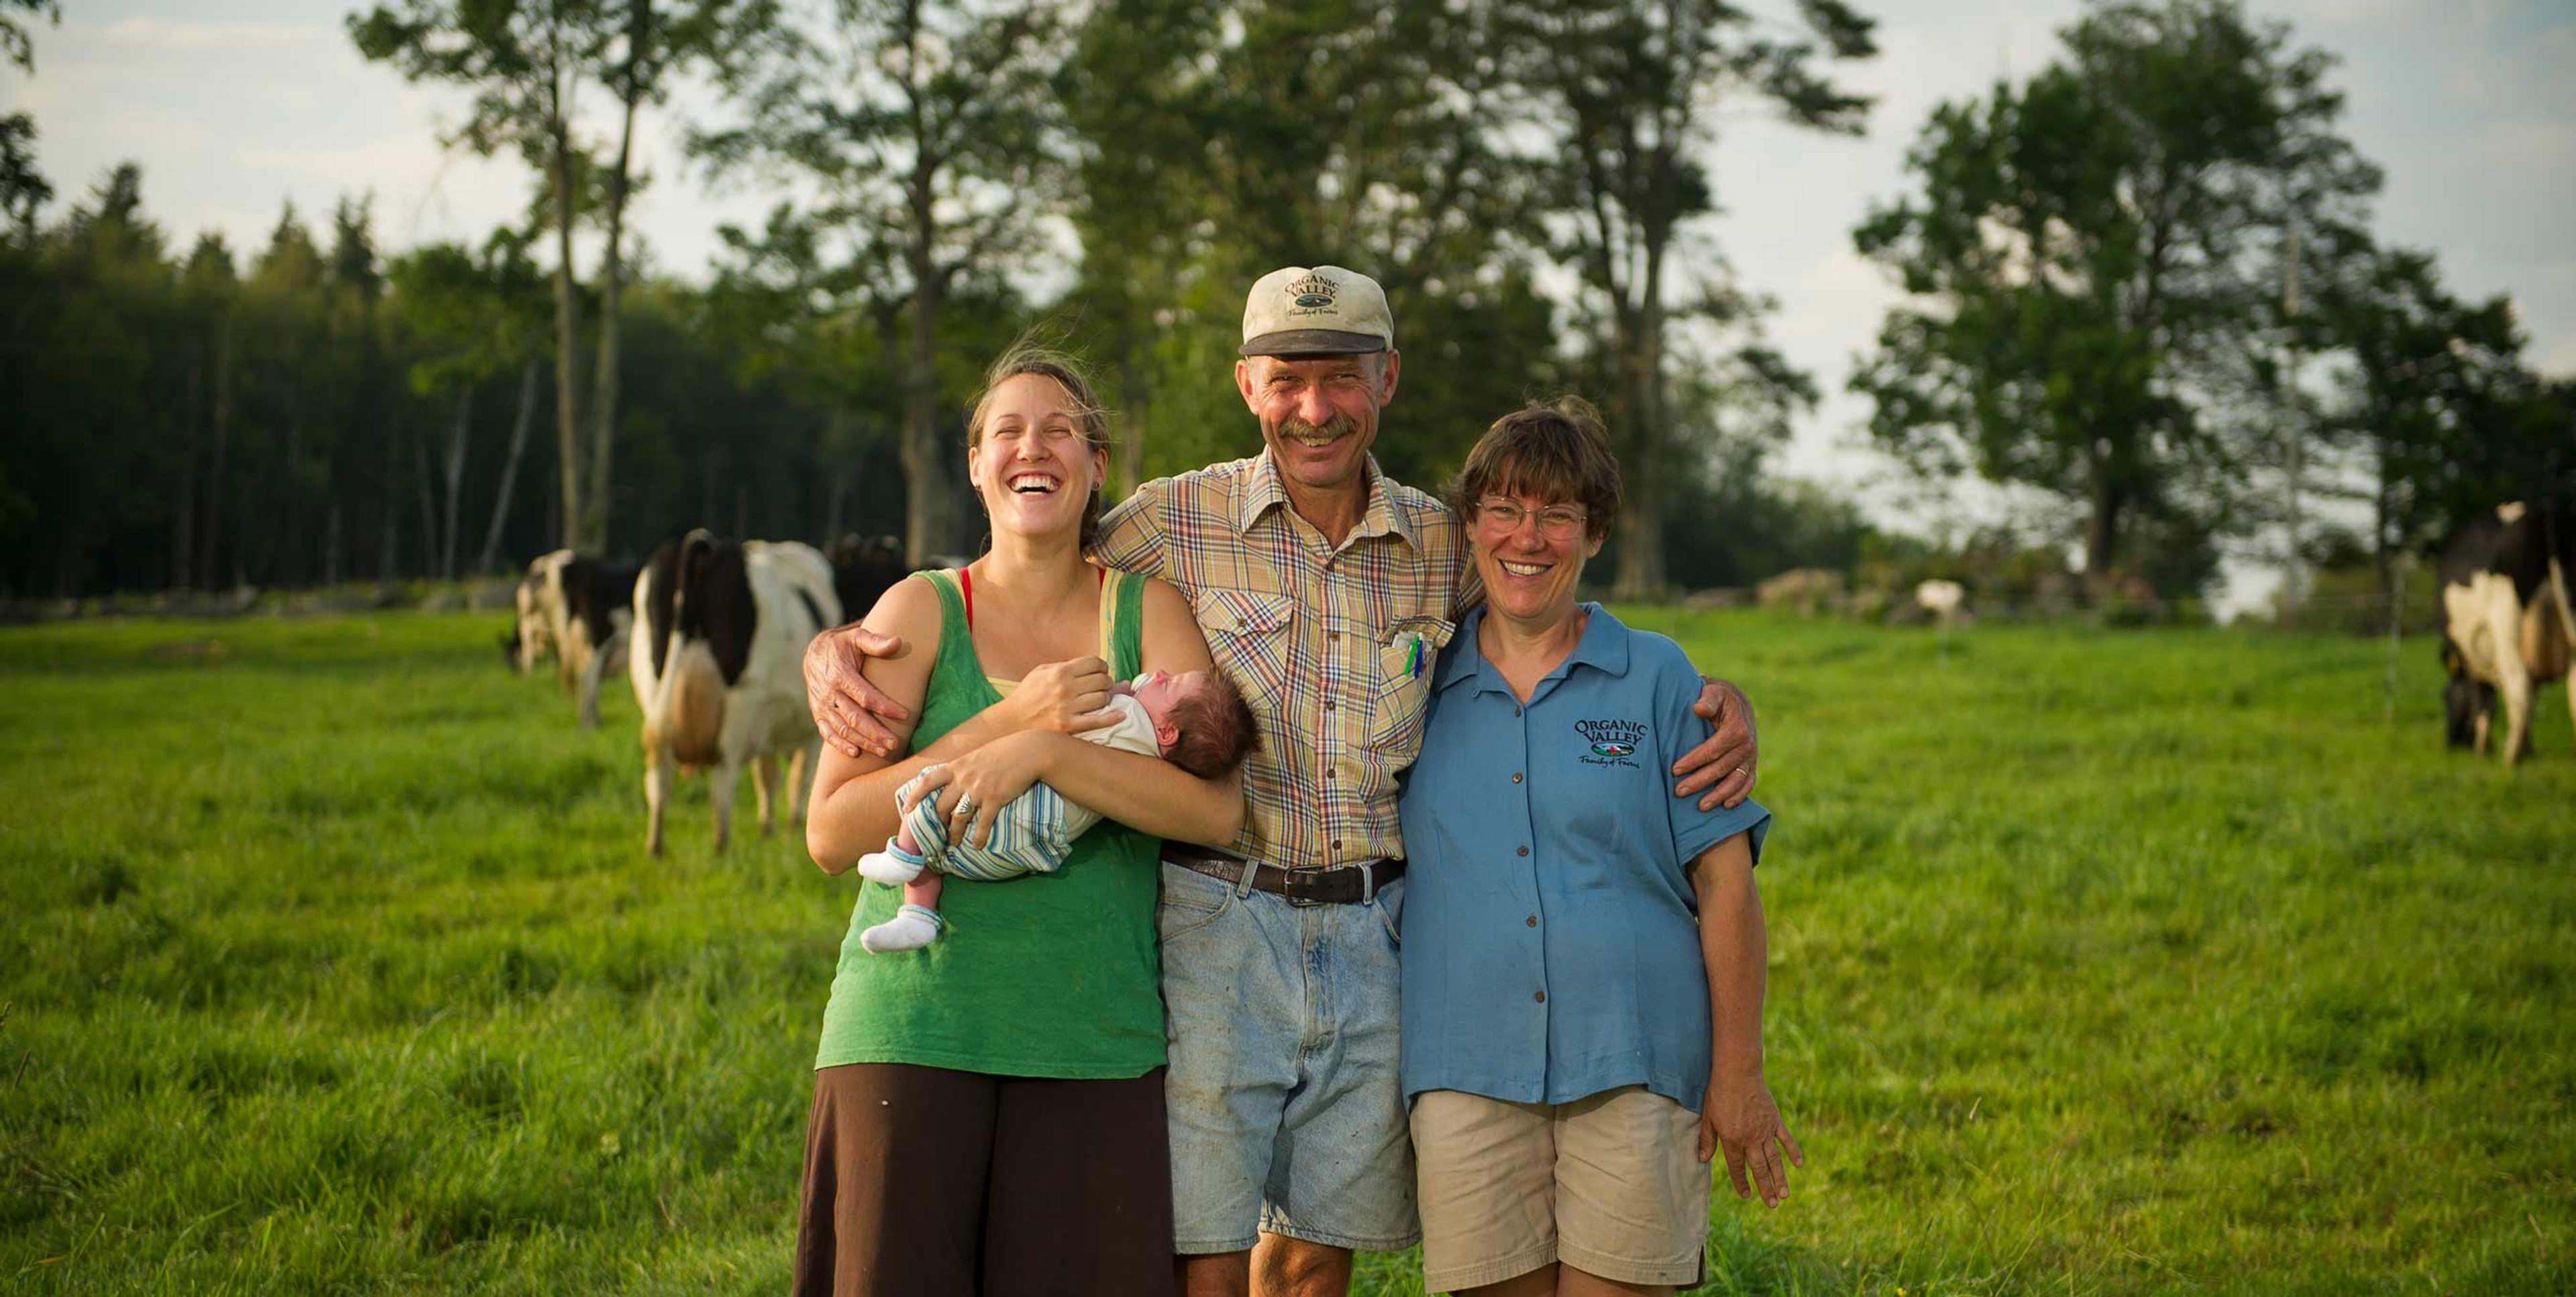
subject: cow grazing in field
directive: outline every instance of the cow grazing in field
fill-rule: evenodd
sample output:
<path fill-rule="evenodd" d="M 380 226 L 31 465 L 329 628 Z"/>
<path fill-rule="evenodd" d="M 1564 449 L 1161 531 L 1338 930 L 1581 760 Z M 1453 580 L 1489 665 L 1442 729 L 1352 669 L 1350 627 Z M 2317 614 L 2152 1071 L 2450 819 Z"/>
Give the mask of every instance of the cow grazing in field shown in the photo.
<path fill-rule="evenodd" d="M 510 635 L 503 642 L 505 657 L 520 675 L 532 674 L 537 661 L 555 652 L 556 602 L 551 592 L 557 569 L 574 556 L 571 549 L 557 549 L 532 560 L 514 591 L 515 617 Z"/>
<path fill-rule="evenodd" d="M 856 618 L 872 607 L 885 591 L 910 574 L 911 568 L 904 560 L 903 543 L 892 537 L 861 538 L 852 532 L 832 543 L 825 552 L 833 572 L 834 587 L 846 616 Z"/>
<path fill-rule="evenodd" d="M 742 766 L 753 765 L 762 833 L 774 833 L 773 801 L 784 766 L 789 820 L 799 819 L 819 755 L 820 740 L 807 707 L 801 661 L 811 637 L 843 620 L 830 564 L 812 547 L 796 542 L 730 542 L 701 530 L 659 548 L 634 587 L 629 672 L 643 716 L 649 853 L 659 856 L 664 846 L 664 813 L 680 767 L 709 769 L 717 849 L 729 844 L 732 799 Z"/>
<path fill-rule="evenodd" d="M 581 723 L 586 729 L 598 726 L 598 698 L 606 676 L 624 666 L 631 633 L 631 601 L 640 566 L 630 561 L 604 559 L 564 549 L 553 551 L 534 560 L 516 592 L 517 618 L 513 638 L 508 642 L 515 666 L 525 675 L 548 650 L 555 654 L 560 685 L 577 697 Z"/>
<path fill-rule="evenodd" d="M 1946 626 L 1959 615 L 1966 591 L 1958 582 L 1944 579 L 1929 579 L 1918 584 L 1915 594 L 1916 604 Z"/>
<path fill-rule="evenodd" d="M 2490 745 L 2494 705 L 2500 694 L 2506 711 L 2505 760 L 2509 766 L 2530 752 L 2529 723 L 2534 692 L 2539 685 L 2568 677 L 2570 661 L 2570 568 L 2576 568 L 2576 508 L 2545 502 L 2537 505 L 2509 504 L 2463 528 L 2446 547 L 2440 570 L 2441 653 L 2449 675 L 2445 693 L 2448 742 L 2484 753 Z M 2576 689 L 2570 689 L 2570 717 L 2576 717 Z"/>

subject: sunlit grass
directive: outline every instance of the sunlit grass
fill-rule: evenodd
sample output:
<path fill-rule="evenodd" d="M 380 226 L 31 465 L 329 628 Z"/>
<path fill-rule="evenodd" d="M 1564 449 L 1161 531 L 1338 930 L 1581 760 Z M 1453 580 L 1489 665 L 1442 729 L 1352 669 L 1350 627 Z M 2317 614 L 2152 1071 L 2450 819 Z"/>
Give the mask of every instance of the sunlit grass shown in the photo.
<path fill-rule="evenodd" d="M 1780 816 L 1761 877 L 1772 929 L 1771 1078 L 1810 1157 L 1779 1211 L 1719 1200 L 1709 1292 L 2554 1292 L 2576 1287 L 2576 740 L 2559 690 L 2543 695 L 2537 761 L 2514 773 L 2440 750 L 2431 651 L 2409 642 L 2390 721 L 2379 643 L 2230 634 L 1979 627 L 1952 636 L 1728 614 L 1643 613 L 1762 704 L 1765 799 Z M 0 1289 L 41 1291 L 779 1291 L 784 1287 L 812 1043 L 851 895 L 781 837 L 710 855 L 702 787 L 686 784 L 668 859 L 645 859 L 632 702 L 612 688 L 601 732 L 578 731 L 567 700 L 499 669 L 492 616 L 381 615 L 340 620 L 79 624 L 0 634 Z M 1357 1293 L 1417 1293 L 1410 1258 L 1365 1258 Z"/>

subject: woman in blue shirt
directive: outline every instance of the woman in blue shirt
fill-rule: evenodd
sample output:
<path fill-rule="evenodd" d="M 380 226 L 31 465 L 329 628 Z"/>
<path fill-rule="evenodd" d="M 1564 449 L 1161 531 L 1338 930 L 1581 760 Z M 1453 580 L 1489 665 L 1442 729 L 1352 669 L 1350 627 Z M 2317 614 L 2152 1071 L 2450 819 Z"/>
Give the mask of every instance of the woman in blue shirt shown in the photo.
<path fill-rule="evenodd" d="M 1752 802 L 1707 813 L 1673 792 L 1669 770 L 1702 730 L 1689 709 L 1701 682 L 1679 646 L 1661 635 L 1631 630 L 1574 592 L 1620 506 L 1619 470 L 1596 410 L 1572 397 L 1499 419 L 1471 452 L 1453 492 L 1487 596 L 1439 662 L 1424 744 L 1401 804 L 1410 889 L 1402 924 L 1402 1076 L 1417 1154 L 1426 1289 L 1513 1295 L 1660 1292 L 1699 1281 L 1714 1150 L 1723 1148 L 1735 1190 L 1775 1205 L 1786 1189 L 1783 1159 L 1803 1161 L 1763 1081 L 1760 1033 L 1766 938 L 1752 871 L 1770 814 Z"/>

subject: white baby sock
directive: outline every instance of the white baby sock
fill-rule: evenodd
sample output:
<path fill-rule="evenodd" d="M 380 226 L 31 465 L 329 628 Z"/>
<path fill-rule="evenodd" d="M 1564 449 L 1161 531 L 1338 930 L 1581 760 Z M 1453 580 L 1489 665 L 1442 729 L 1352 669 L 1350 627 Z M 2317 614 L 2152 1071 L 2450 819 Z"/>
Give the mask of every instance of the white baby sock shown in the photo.
<path fill-rule="evenodd" d="M 925 864 L 925 860 L 910 857 L 890 841 L 885 850 L 864 855 L 857 862 L 857 871 L 869 881 L 898 886 L 911 882 L 919 875 Z"/>
<path fill-rule="evenodd" d="M 921 906 L 906 904 L 891 919 L 863 930 L 859 936 L 864 950 L 874 954 L 922 948 L 935 940 L 945 924 L 938 912 Z"/>

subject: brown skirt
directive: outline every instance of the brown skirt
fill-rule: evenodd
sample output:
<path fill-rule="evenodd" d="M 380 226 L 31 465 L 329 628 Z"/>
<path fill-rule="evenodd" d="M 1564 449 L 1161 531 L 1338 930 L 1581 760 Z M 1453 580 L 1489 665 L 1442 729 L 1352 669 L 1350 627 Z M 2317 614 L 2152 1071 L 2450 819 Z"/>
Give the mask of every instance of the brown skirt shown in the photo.
<path fill-rule="evenodd" d="M 1043 1297 L 1109 1294 L 1163 1297 L 1174 1292 L 1171 1196 L 1162 1068 L 1132 1080 L 1079 1080 L 1003 1077 L 904 1064 L 854 1064 L 818 1069 L 808 1135 L 793 1291 L 801 1297 Z"/>

